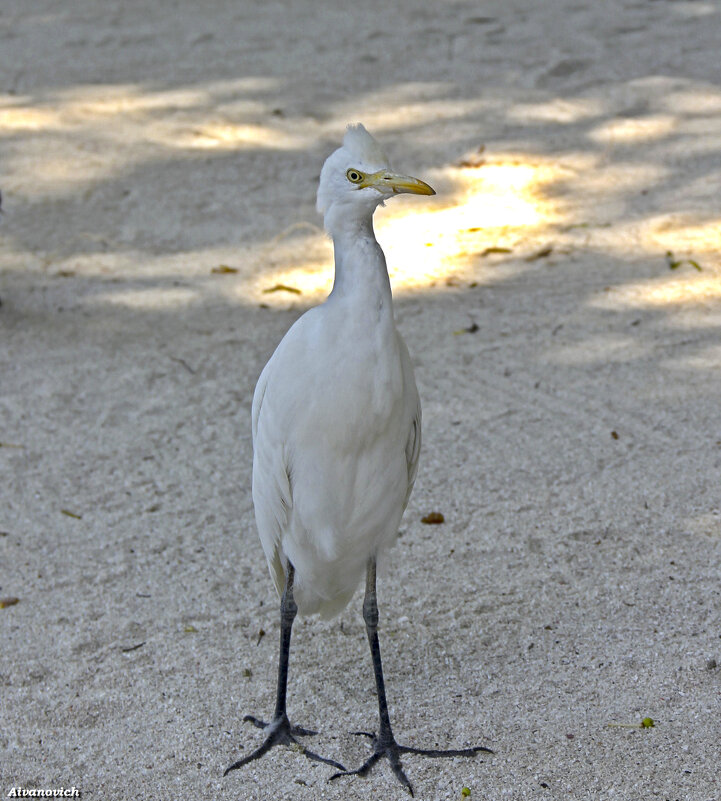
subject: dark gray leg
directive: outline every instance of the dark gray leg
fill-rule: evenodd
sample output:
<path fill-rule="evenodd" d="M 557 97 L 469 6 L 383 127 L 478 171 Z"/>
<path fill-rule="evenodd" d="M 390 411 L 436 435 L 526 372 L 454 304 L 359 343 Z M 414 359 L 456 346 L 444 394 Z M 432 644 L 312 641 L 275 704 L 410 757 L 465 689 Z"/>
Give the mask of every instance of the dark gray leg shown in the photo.
<path fill-rule="evenodd" d="M 272 722 L 267 723 L 251 715 L 246 715 L 243 720 L 265 730 L 267 734 L 264 743 L 251 754 L 237 761 L 226 769 L 224 776 L 233 771 L 262 756 L 275 746 L 295 744 L 308 759 L 324 763 L 345 770 L 341 764 L 333 760 L 322 757 L 297 742 L 295 736 L 312 735 L 316 732 L 291 725 L 287 716 L 286 707 L 287 685 L 291 634 L 293 621 L 297 613 L 297 607 L 293 596 L 294 570 L 292 564 L 288 562 L 285 579 L 285 585 L 280 608 L 280 648 L 275 711 Z"/>
<path fill-rule="evenodd" d="M 387 757 L 395 775 L 413 797 L 413 787 L 404 772 L 400 758 L 400 753 L 410 753 L 433 757 L 470 757 L 481 751 L 492 753 L 490 749 L 483 747 L 447 750 L 423 749 L 399 745 L 395 740 L 391 726 L 385 689 L 378 634 L 378 613 L 376 589 L 376 560 L 372 557 L 368 562 L 363 612 L 374 670 L 379 708 L 379 731 L 377 735 L 364 732 L 356 732 L 372 739 L 373 752 L 367 761 L 358 769 L 334 774 L 331 780 L 348 775 L 366 775 L 383 756 Z"/>

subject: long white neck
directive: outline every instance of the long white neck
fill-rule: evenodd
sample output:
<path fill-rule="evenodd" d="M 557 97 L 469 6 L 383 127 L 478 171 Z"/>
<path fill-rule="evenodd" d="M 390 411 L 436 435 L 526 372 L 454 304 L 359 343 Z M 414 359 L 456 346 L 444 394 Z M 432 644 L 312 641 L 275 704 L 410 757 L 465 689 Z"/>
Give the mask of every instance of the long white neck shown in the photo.
<path fill-rule="evenodd" d="M 335 256 L 335 278 L 331 297 L 346 297 L 352 294 L 361 303 L 361 298 L 367 302 L 392 310 L 392 296 L 384 253 L 376 239 L 373 228 L 373 214 L 371 209 L 369 213 L 360 215 L 327 214 L 325 219 L 326 227 L 333 239 Z"/>

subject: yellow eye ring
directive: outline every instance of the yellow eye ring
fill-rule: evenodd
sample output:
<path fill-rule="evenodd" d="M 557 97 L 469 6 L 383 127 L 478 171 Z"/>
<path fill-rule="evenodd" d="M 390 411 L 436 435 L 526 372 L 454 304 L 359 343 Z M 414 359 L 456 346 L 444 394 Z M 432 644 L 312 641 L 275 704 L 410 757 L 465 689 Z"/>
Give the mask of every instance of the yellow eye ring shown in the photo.
<path fill-rule="evenodd" d="M 364 176 L 358 169 L 352 168 L 347 171 L 346 176 L 350 182 L 357 184 L 361 182 L 364 178 Z"/>

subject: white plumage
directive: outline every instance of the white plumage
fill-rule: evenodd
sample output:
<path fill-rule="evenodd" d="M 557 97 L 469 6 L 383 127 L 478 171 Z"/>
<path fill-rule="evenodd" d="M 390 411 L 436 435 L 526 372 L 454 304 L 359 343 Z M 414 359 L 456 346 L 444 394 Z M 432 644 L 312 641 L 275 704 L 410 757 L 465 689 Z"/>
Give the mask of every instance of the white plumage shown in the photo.
<path fill-rule="evenodd" d="M 393 542 L 415 478 L 421 439 L 421 410 L 410 357 L 394 321 L 390 284 L 385 259 L 373 232 L 372 215 L 385 198 L 401 192 L 430 195 L 435 193 L 425 182 L 390 172 L 384 153 L 362 125 L 349 127 L 342 146 L 329 157 L 322 168 L 317 205 L 335 247 L 335 283 L 324 304 L 307 311 L 288 331 L 261 374 L 253 399 L 252 424 L 254 450 L 253 497 L 259 534 L 280 599 L 280 647 L 275 712 L 269 724 L 250 715 L 243 718 L 267 732 L 263 744 L 227 768 L 226 774 L 264 756 L 274 745 L 293 744 L 308 758 L 340 769 L 331 779 L 368 773 L 381 758 L 387 758 L 396 777 L 412 795 L 412 786 L 403 770 L 399 754 L 412 753 L 435 757 L 474 756 L 482 747 L 445 751 L 398 745 L 392 731 L 385 690 L 378 634 L 376 567 L 378 556 Z M 347 771 L 340 762 L 317 755 L 296 738 L 314 733 L 290 724 L 286 704 L 291 630 L 297 611 L 333 616 L 348 603 L 364 570 L 366 574 L 363 614 L 371 652 L 379 710 L 379 728 L 370 757 L 357 770 Z"/>
<path fill-rule="evenodd" d="M 342 147 L 328 158 L 321 173 L 317 205 L 335 245 L 336 272 L 333 290 L 325 303 L 308 311 L 290 328 L 260 376 L 253 401 L 253 498 L 260 537 L 278 593 L 283 590 L 286 559 L 295 566 L 295 598 L 300 612 L 331 616 L 345 607 L 356 588 L 370 556 L 378 554 L 393 542 L 415 478 L 420 442 L 421 410 L 409 354 L 394 322 L 390 285 L 384 255 L 373 234 L 372 215 L 375 207 L 394 192 L 393 182 L 360 188 L 345 175 L 351 169 L 365 175 L 389 171 L 386 156 L 361 124 L 348 129 Z"/>

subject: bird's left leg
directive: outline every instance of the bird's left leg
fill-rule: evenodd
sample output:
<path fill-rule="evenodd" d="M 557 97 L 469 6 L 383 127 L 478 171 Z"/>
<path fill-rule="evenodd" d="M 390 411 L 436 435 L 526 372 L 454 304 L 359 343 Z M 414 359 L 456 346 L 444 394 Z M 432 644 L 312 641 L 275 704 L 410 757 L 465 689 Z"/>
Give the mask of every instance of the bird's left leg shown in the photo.
<path fill-rule="evenodd" d="M 251 715 L 246 715 L 243 720 L 265 730 L 267 734 L 264 743 L 249 755 L 237 761 L 227 768 L 224 775 L 247 764 L 252 761 L 261 757 L 276 745 L 294 745 L 310 760 L 325 763 L 345 771 L 344 766 L 333 760 L 322 757 L 304 746 L 296 740 L 296 736 L 311 735 L 316 733 L 290 724 L 286 710 L 287 683 L 292 625 L 297 612 L 297 606 L 293 596 L 294 566 L 288 561 L 286 570 L 284 591 L 281 599 L 280 632 L 280 649 L 275 710 L 273 720 L 267 723 Z"/>
<path fill-rule="evenodd" d="M 331 780 L 348 775 L 356 775 L 365 776 L 384 755 L 389 761 L 394 774 L 413 796 L 413 788 L 403 769 L 400 757 L 401 753 L 410 753 L 433 757 L 470 757 L 481 751 L 492 753 L 490 749 L 481 746 L 465 749 L 440 750 L 432 749 L 422 749 L 398 744 L 392 732 L 385 689 L 378 635 L 378 612 L 376 590 L 376 559 L 371 557 L 367 565 L 366 585 L 363 612 L 374 670 L 379 708 L 379 731 L 376 735 L 365 732 L 356 732 L 372 738 L 373 752 L 366 762 L 356 770 L 337 773 L 331 776 Z"/>

